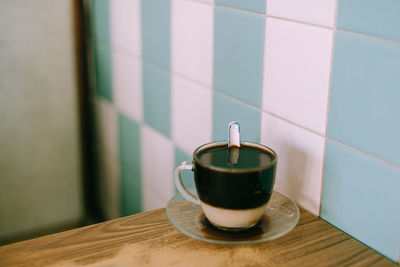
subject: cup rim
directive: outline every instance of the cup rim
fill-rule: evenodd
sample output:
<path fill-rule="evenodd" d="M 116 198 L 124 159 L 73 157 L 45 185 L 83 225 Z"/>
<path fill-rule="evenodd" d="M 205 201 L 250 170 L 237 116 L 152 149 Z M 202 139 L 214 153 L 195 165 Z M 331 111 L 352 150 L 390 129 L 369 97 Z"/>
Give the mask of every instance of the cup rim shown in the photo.
<path fill-rule="evenodd" d="M 222 171 L 224 172 L 235 173 L 252 172 L 259 171 L 270 168 L 272 166 L 276 165 L 278 157 L 276 152 L 272 149 L 262 144 L 248 141 L 241 141 L 240 144 L 246 145 L 258 148 L 266 151 L 271 154 L 275 158 L 271 161 L 264 165 L 256 167 L 241 169 L 236 169 L 232 168 L 232 169 L 215 166 L 209 165 L 204 164 L 198 157 L 198 153 L 208 148 L 213 146 L 224 145 L 224 144 L 228 145 L 228 140 L 222 140 L 220 141 L 215 141 L 211 142 L 201 145 L 194 150 L 193 155 L 193 159 L 195 163 L 205 168 L 216 171 Z"/>

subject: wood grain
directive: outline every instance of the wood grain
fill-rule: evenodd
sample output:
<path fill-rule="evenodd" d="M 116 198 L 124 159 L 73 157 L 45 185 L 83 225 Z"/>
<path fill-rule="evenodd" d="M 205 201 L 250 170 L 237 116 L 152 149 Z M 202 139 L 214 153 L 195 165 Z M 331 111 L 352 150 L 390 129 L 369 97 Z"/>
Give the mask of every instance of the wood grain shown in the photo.
<path fill-rule="evenodd" d="M 224 246 L 210 244 L 187 237 L 175 230 L 166 217 L 164 209 L 153 211 L 110 221 L 44 237 L 0 247 L 0 266 L 78 266 L 82 265 L 99 266 L 248 266 L 397 266 L 396 264 L 325 222 L 305 210 L 301 210 L 301 217 L 297 226 L 288 234 L 276 240 L 254 245 L 240 246 Z"/>

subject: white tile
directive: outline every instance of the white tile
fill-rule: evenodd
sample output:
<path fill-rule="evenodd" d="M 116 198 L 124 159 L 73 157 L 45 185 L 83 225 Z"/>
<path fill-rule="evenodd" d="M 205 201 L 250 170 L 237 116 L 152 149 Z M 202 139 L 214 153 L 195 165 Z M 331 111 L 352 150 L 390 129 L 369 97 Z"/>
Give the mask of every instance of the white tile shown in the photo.
<path fill-rule="evenodd" d="M 171 9 L 172 15 L 171 29 L 172 47 L 171 53 L 172 63 L 172 70 L 185 75 L 199 82 L 211 87 L 212 83 L 213 63 L 213 14 L 214 10 L 212 5 L 199 2 L 180 0 L 172 0 L 172 5 Z"/>
<path fill-rule="evenodd" d="M 272 116 L 262 111 L 261 136 L 261 143 L 275 150 L 278 156 L 278 165 L 276 181 L 274 189 L 282 193 L 298 203 L 303 207 L 316 215 L 319 215 L 322 179 L 324 147 L 324 138 L 311 132 Z"/>
<path fill-rule="evenodd" d="M 180 148 L 190 155 L 191 155 L 195 148 L 202 144 L 211 142 L 212 138 L 212 91 L 199 85 L 182 78 L 174 75 L 172 79 L 172 132 L 172 139 Z"/>
<path fill-rule="evenodd" d="M 98 138 L 97 142 L 99 150 L 99 156 L 104 157 L 108 155 L 111 157 L 116 157 L 118 153 L 117 118 L 117 113 L 115 109 L 111 103 L 104 99 L 99 96 L 96 101 L 96 114 L 97 132 Z"/>
<path fill-rule="evenodd" d="M 114 50 L 113 53 L 113 94 L 117 108 L 126 115 L 140 123 L 143 119 L 143 109 L 142 86 L 142 69 L 140 61 L 120 53 Z"/>
<path fill-rule="evenodd" d="M 331 51 L 333 34 L 332 30 L 296 23 L 271 18 L 267 18 L 266 25 L 264 64 L 263 109 L 284 118 L 325 135 L 326 123 L 330 68 L 331 64 Z"/>
<path fill-rule="evenodd" d="M 108 157 L 110 156 L 103 157 L 99 157 L 97 163 L 98 163 L 99 183 L 98 185 L 100 196 L 99 200 L 105 216 L 107 220 L 118 218 L 120 215 L 120 203 L 119 201 L 120 197 L 119 184 L 120 186 L 118 159 L 115 157 Z"/>
<path fill-rule="evenodd" d="M 330 27 L 334 27 L 334 20 L 337 3 L 337 0 L 267 0 L 267 14 L 273 16 L 281 17 L 291 19 Z"/>
<path fill-rule="evenodd" d="M 119 176 L 118 153 L 117 116 L 117 112 L 111 103 L 99 96 L 96 100 L 96 114 L 97 132 L 98 138 L 97 142 L 98 148 L 98 153 L 96 156 L 96 161 L 98 166 L 99 182 L 98 187 L 99 189 L 101 206 L 105 215 L 106 219 L 113 219 L 119 217 Z"/>
<path fill-rule="evenodd" d="M 141 156 L 142 164 L 141 168 L 142 174 L 142 191 L 144 192 L 149 186 L 154 190 L 153 194 L 155 194 L 161 199 L 170 199 L 173 195 L 174 191 L 173 182 L 174 160 L 174 149 L 170 140 L 160 133 L 145 124 L 141 128 L 141 146 Z"/>
<path fill-rule="evenodd" d="M 121 48 L 130 52 L 138 56 L 142 55 L 141 54 L 141 37 L 140 0 L 111 0 L 110 3 L 110 26 L 112 45 L 116 47 Z"/>
<path fill-rule="evenodd" d="M 142 200 L 143 212 L 144 212 L 161 208 L 165 208 L 169 200 L 169 199 L 164 197 L 157 193 L 155 189 L 152 186 L 145 183 L 142 187 Z"/>
<path fill-rule="evenodd" d="M 212 0 L 197 0 L 195 1 L 202 2 L 212 4 L 216 1 Z M 186 1 L 188 0 L 184 0 Z"/>

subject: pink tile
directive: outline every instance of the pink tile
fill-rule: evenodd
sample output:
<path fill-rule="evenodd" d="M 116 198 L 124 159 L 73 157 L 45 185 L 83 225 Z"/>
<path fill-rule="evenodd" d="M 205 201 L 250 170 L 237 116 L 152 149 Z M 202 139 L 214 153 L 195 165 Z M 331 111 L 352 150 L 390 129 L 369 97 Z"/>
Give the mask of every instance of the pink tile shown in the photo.
<path fill-rule="evenodd" d="M 113 94 L 116 106 L 118 110 L 128 116 L 132 119 L 138 122 L 143 121 L 143 107 L 142 84 L 142 63 L 137 59 L 118 51 L 114 49 L 113 54 L 112 72 L 113 74 Z"/>
<path fill-rule="evenodd" d="M 325 26 L 330 27 L 334 27 L 335 14 L 337 6 L 337 0 L 267 0 L 267 14 L 273 16 L 291 19 Z"/>
<path fill-rule="evenodd" d="M 180 73 L 208 86 L 212 86 L 213 60 L 213 31 L 214 27 L 213 20 L 214 9 L 213 6 L 205 3 L 181 0 L 172 0 L 171 13 L 172 11 L 171 33 L 172 51 L 171 49 L 172 67 L 173 71 Z"/>
<path fill-rule="evenodd" d="M 110 3 L 110 21 L 111 41 L 113 46 L 122 49 L 131 53 L 137 56 L 141 56 L 141 41 L 140 6 L 140 0 L 111 0 Z"/>
<path fill-rule="evenodd" d="M 333 31 L 326 29 L 282 20 L 278 19 L 268 18 L 266 22 L 266 32 L 264 61 L 263 110 L 272 113 L 308 128 L 321 134 L 325 134 L 326 130 L 327 106 L 331 61 L 331 55 L 333 35 Z"/>
<path fill-rule="evenodd" d="M 172 79 L 172 138 L 175 144 L 190 155 L 199 145 L 210 142 L 212 138 L 212 91 L 209 89 L 180 77 L 175 74 Z"/>
<path fill-rule="evenodd" d="M 314 214 L 319 215 L 322 178 L 324 149 L 324 138 L 316 134 L 270 115 L 262 111 L 261 134 L 261 143 L 273 149 L 278 154 L 278 165 L 275 190 L 282 193 L 298 203 L 303 207 Z"/>
<path fill-rule="evenodd" d="M 173 182 L 174 160 L 174 150 L 172 142 L 162 134 L 147 125 L 143 125 L 141 128 L 141 148 L 142 192 L 149 192 L 149 187 L 152 188 L 152 194 L 154 194 L 154 198 L 158 198 L 167 201 L 173 196 L 174 191 Z M 144 197 L 144 208 L 146 208 L 146 197 Z"/>

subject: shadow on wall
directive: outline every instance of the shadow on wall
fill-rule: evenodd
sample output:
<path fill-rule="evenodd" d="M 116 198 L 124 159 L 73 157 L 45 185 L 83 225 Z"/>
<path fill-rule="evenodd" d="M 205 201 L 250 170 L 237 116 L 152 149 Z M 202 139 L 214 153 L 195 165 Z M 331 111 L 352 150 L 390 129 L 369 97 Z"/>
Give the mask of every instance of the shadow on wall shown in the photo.
<path fill-rule="evenodd" d="M 288 166 L 291 166 L 291 168 L 288 168 L 288 172 L 287 177 L 289 177 L 290 181 L 288 184 L 288 191 L 290 195 L 294 197 L 294 199 L 302 199 L 307 198 L 302 192 L 304 180 L 301 178 L 305 177 L 306 173 L 307 165 L 306 167 L 307 161 L 307 154 L 303 151 L 294 146 L 290 146 L 287 150 L 288 151 L 287 156 Z"/>
<path fill-rule="evenodd" d="M 287 162 L 287 166 L 291 166 L 281 170 L 280 176 L 279 178 L 285 181 L 280 181 L 280 184 L 284 184 L 286 188 L 284 190 L 287 195 L 291 196 L 292 199 L 297 199 L 301 203 L 307 203 L 311 204 L 312 210 L 318 210 L 319 208 L 313 200 L 306 195 L 305 190 L 307 186 L 305 183 L 305 178 L 308 175 L 307 170 L 310 170 L 310 166 L 307 166 L 308 162 L 312 162 L 310 158 L 309 159 L 310 155 L 306 152 L 295 146 L 287 143 L 288 146 L 283 149 L 285 151 L 285 155 Z"/>

